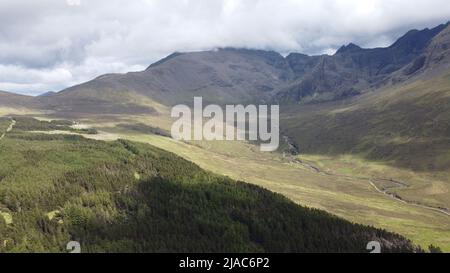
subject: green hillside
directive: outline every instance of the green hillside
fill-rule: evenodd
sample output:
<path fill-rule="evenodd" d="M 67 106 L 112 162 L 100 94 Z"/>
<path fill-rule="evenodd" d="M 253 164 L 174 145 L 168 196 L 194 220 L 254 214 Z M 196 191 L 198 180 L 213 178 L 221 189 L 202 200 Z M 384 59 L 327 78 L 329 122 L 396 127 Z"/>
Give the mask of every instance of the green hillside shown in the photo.
<path fill-rule="evenodd" d="M 108 142 L 91 140 L 75 135 L 52 135 L 28 132 L 34 121 L 17 119 L 17 124 L 0 142 L 0 207 L 2 218 L 0 222 L 0 252 L 64 252 L 66 243 L 71 240 L 81 241 L 83 252 L 281 252 L 364 252 L 367 241 L 378 240 L 382 242 L 384 251 L 414 251 L 413 245 L 402 237 L 385 231 L 351 223 L 321 211 L 301 207 L 283 197 L 258 187 L 236 181 L 204 171 L 194 164 L 152 146 L 123 140 Z M 44 130 L 52 130 L 51 124 L 45 129 L 44 123 L 35 121 Z"/>
<path fill-rule="evenodd" d="M 286 132 L 294 141 L 302 153 L 307 153 L 334 155 L 353 153 L 368 159 L 387 162 L 398 167 L 419 171 L 446 171 L 450 169 L 450 73 L 438 77 L 419 79 L 410 83 L 393 86 L 353 99 L 339 102 L 310 105 L 297 105 L 286 108 L 282 123 Z"/>
<path fill-rule="evenodd" d="M 288 135 L 301 154 L 300 160 L 304 160 L 329 172 L 355 178 L 366 177 L 382 191 L 412 205 L 424 205 L 432 209 L 442 210 L 444 218 L 448 218 L 450 203 L 450 73 L 437 76 L 425 76 L 410 82 L 389 87 L 347 101 L 310 105 L 298 105 L 287 108 L 283 114 L 284 134 Z"/>

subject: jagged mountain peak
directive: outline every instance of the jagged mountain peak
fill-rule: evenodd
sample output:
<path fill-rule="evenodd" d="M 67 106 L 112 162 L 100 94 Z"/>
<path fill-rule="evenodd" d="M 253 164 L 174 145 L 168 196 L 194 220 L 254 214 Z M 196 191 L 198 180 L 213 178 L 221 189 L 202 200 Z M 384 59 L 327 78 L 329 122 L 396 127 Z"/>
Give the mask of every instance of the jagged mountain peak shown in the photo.
<path fill-rule="evenodd" d="M 336 53 L 337 54 L 341 54 L 345 53 L 354 52 L 362 50 L 362 48 L 357 45 L 353 43 L 350 43 L 350 44 L 342 46 Z"/>
<path fill-rule="evenodd" d="M 341 99 L 360 94 L 372 89 L 375 89 L 387 84 L 405 81 L 412 75 L 426 71 L 430 60 L 434 63 L 439 63 L 440 67 L 448 68 L 450 61 L 448 57 L 449 53 L 450 43 L 444 42 L 450 40 L 445 34 L 450 28 L 449 24 L 443 24 L 434 28 L 409 31 L 389 47 L 383 48 L 364 49 L 352 43 L 341 47 L 334 56 L 310 57 L 292 54 L 288 59 L 292 68 L 298 77 L 293 83 L 279 92 L 276 97 L 282 101 L 290 102 L 327 101 Z M 434 71 L 443 71 L 439 69 Z M 391 80 L 394 76 L 395 80 Z"/>

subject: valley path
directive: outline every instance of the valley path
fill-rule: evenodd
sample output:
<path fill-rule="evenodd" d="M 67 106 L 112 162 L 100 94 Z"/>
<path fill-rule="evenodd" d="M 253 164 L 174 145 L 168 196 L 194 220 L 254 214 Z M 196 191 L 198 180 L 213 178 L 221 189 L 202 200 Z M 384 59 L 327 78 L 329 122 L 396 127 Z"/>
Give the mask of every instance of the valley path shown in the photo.
<path fill-rule="evenodd" d="M 16 123 L 17 122 L 13 119 L 11 119 L 11 123 L 4 133 L 1 135 L 0 136 L 0 140 L 1 140 L 5 137 L 6 133 L 11 132 L 14 127 L 14 126 Z"/>

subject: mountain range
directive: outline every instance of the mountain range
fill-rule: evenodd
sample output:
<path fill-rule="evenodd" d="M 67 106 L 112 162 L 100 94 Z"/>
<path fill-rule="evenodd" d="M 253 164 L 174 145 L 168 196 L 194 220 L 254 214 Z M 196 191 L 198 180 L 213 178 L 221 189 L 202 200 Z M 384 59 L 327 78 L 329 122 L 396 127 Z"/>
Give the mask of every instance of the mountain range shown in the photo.
<path fill-rule="evenodd" d="M 203 96 L 205 100 L 217 103 L 238 103 L 256 101 L 260 102 L 276 100 L 285 103 L 313 103 L 336 100 L 356 96 L 368 91 L 390 84 L 396 84 L 429 72 L 438 73 L 448 68 L 449 32 L 449 23 L 430 29 L 410 31 L 387 48 L 364 49 L 352 43 L 341 47 L 334 55 L 310 56 L 298 53 L 292 53 L 285 57 L 276 52 L 259 50 L 224 48 L 212 51 L 188 53 L 175 53 L 149 66 L 145 71 L 122 74 L 112 74 L 104 75 L 86 83 L 69 88 L 57 93 L 52 93 L 30 100 L 48 110 L 75 112 L 87 110 L 76 108 L 91 101 L 102 104 L 123 103 L 130 98 L 123 98 L 125 93 L 131 96 L 142 95 L 163 104 L 170 105 L 191 101 L 193 96 Z M 24 98 L 7 96 L 1 93 L 1 104 L 24 104 Z M 137 104 L 129 105 L 136 112 L 146 111 Z M 99 106 L 98 112 L 106 110 Z M 117 102 L 118 98 L 124 101 Z"/>
<path fill-rule="evenodd" d="M 310 56 L 298 53 L 292 53 L 285 57 L 276 52 L 259 50 L 226 48 L 210 51 L 186 53 L 175 53 L 149 66 L 145 71 L 122 74 L 107 74 L 85 83 L 55 93 L 51 92 L 39 97 L 30 97 L 0 92 L 0 106 L 33 108 L 63 116 L 80 116 L 118 114 L 158 114 L 161 109 L 181 103 L 192 103 L 194 96 L 202 96 L 205 103 L 223 104 L 276 103 L 281 105 L 282 117 L 281 127 L 301 150 L 309 152 L 350 152 L 355 151 L 368 153 L 370 158 L 380 159 L 410 156 L 406 151 L 368 151 L 367 147 L 381 146 L 373 143 L 361 143 L 368 139 L 367 133 L 372 134 L 371 141 L 381 135 L 395 137 L 422 137 L 430 134 L 435 142 L 436 137 L 446 137 L 450 126 L 444 114 L 447 110 L 447 97 L 432 96 L 432 85 L 416 95 L 421 96 L 428 94 L 429 100 L 424 100 L 421 105 L 413 110 L 412 105 L 403 103 L 413 92 L 397 97 L 398 105 L 389 111 L 380 112 L 379 101 L 388 96 L 381 91 L 427 80 L 437 83 L 436 78 L 450 71 L 450 22 L 430 29 L 411 30 L 387 48 L 364 49 L 352 43 L 341 47 L 334 55 Z M 344 104 L 355 104 L 354 100 L 363 101 L 366 106 L 363 111 L 342 111 L 332 117 L 322 110 L 332 111 Z M 399 162 L 407 167 L 422 168 L 433 168 L 431 160 L 425 160 L 423 164 Z M 389 120 L 405 117 L 405 122 L 392 126 Z M 355 113 L 367 117 L 363 120 L 352 117 Z M 433 111 L 437 104 L 442 105 L 439 111 Z M 371 129 L 364 127 L 372 119 Z M 375 120 L 386 118 L 386 122 L 380 123 Z M 395 150 L 399 147 L 389 147 L 388 150 Z M 443 149 L 438 149 L 438 154 L 442 154 Z M 323 124 L 331 124 L 331 128 Z M 352 131 L 352 135 L 345 134 Z"/>

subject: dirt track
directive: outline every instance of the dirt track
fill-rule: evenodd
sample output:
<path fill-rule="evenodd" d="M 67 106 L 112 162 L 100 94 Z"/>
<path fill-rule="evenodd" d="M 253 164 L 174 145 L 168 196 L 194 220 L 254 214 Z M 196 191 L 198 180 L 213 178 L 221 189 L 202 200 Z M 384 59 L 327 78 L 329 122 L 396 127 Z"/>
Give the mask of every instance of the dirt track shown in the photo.
<path fill-rule="evenodd" d="M 1 135 L 0 136 L 0 140 L 1 140 L 5 137 L 6 133 L 11 132 L 14 127 L 14 126 L 16 123 L 17 122 L 13 119 L 11 119 L 11 123 L 4 133 Z"/>

